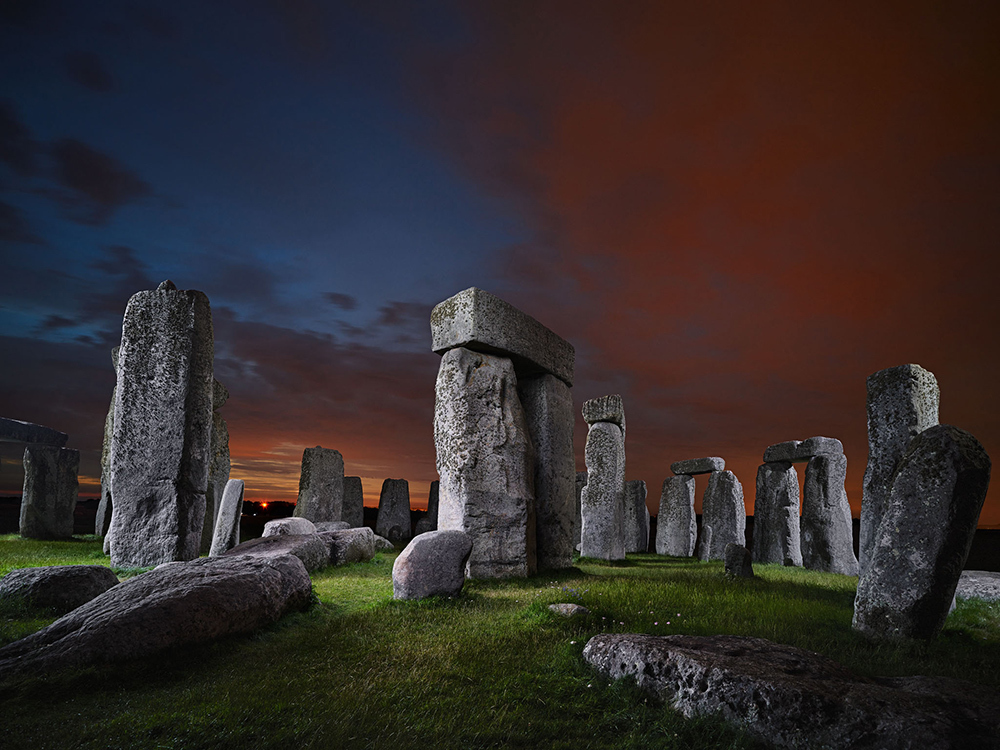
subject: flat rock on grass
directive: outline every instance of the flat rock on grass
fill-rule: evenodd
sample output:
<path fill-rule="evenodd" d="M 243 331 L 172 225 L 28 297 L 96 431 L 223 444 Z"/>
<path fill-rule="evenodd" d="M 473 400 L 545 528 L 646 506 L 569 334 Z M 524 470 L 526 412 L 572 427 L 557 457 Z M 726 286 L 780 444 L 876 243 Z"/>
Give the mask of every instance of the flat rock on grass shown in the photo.
<path fill-rule="evenodd" d="M 330 552 L 330 565 L 339 565 L 356 562 L 364 562 L 370 560 L 374 557 L 376 536 L 370 527 L 360 527 L 347 529 L 321 532 L 317 535 L 328 544 Z"/>
<path fill-rule="evenodd" d="M 233 634 L 246 633 L 273 622 L 287 612 L 305 608 L 310 600 L 311 582 L 302 562 L 289 554 L 269 558 L 219 557 L 164 564 L 146 573 L 120 583 L 41 630 L 0 649 L 0 679 L 17 674 L 37 674 L 57 669 L 133 659 L 172 647 L 202 643 Z"/>
<path fill-rule="evenodd" d="M 309 573 L 330 565 L 330 544 L 318 534 L 303 534 L 301 535 L 285 535 L 265 537 L 249 540 L 225 552 L 221 557 L 247 556 L 267 558 L 272 558 L 287 554 L 293 555 L 301 560 Z"/>
<path fill-rule="evenodd" d="M 1000 572 L 965 570 L 961 573 L 955 596 L 962 599 L 977 598 L 989 601 L 995 601 L 1000 600 Z"/>
<path fill-rule="evenodd" d="M 857 675 L 819 654 L 757 638 L 733 636 L 657 636 L 626 634 L 604 634 L 593 637 L 584 649 L 584 658 L 608 679 L 628 677 L 689 718 L 700 715 L 718 715 L 774 747 L 808 750 L 815 748 L 869 750 L 1000 748 L 1000 695 L 979 685 L 947 678 L 911 677 L 872 680 Z"/>
<path fill-rule="evenodd" d="M 573 603 L 555 603 L 548 606 L 549 610 L 557 614 L 567 618 L 580 617 L 585 616 L 590 614 L 590 610 L 584 606 Z"/>
<path fill-rule="evenodd" d="M 33 606 L 52 609 L 61 614 L 68 612 L 93 599 L 119 583 L 118 579 L 108 567 L 96 565 L 67 565 L 14 569 L 0 579 L 0 598 L 22 598 Z"/>
<path fill-rule="evenodd" d="M 296 517 L 287 517 L 268 521 L 265 525 L 262 533 L 262 537 L 267 537 L 285 535 L 297 535 L 312 534 L 316 533 L 318 529 L 313 522 L 306 518 Z"/>

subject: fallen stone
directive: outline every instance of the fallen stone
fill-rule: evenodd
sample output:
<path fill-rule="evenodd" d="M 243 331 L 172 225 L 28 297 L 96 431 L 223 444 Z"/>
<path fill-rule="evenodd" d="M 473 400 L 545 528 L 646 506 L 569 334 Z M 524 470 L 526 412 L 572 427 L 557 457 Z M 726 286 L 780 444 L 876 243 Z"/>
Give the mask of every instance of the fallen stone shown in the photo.
<path fill-rule="evenodd" d="M 364 508 L 363 485 L 360 477 L 354 476 L 344 476 L 343 481 L 343 499 L 341 519 L 349 524 L 351 528 L 358 528 L 364 526 Z"/>
<path fill-rule="evenodd" d="M 938 424 L 939 389 L 934 375 L 918 365 L 908 364 L 882 370 L 869 376 L 867 380 L 867 416 L 869 452 L 863 483 L 858 555 L 860 572 L 863 576 L 868 565 L 882 519 L 886 511 L 897 467 L 913 437 L 930 427 Z"/>
<path fill-rule="evenodd" d="M 956 590 L 955 597 L 962 599 L 976 598 L 990 601 L 1000 601 L 1000 572 L 986 571 L 964 570 L 961 574 Z"/>
<path fill-rule="evenodd" d="M 622 396 L 614 394 L 595 398 L 585 401 L 582 407 L 582 411 L 585 422 L 590 426 L 599 422 L 608 422 L 618 425 L 624 434 L 626 430 L 626 424 Z"/>
<path fill-rule="evenodd" d="M 584 606 L 573 603 L 556 603 L 548 605 L 548 609 L 556 614 L 567 618 L 582 617 L 590 614 L 590 610 Z"/>
<path fill-rule="evenodd" d="M 96 565 L 65 565 L 15 569 L 0 578 L 0 598 L 22 599 L 35 607 L 50 609 L 63 614 L 80 606 L 118 584 L 118 579 L 108 567 Z"/>
<path fill-rule="evenodd" d="M 792 440 L 771 445 L 766 448 L 763 457 L 763 463 L 794 462 L 799 460 L 799 447 L 802 441 Z"/>
<path fill-rule="evenodd" d="M 738 578 L 753 578 L 754 576 L 750 551 L 742 546 L 730 543 L 726 545 L 724 556 L 724 570 L 726 575 Z"/>
<path fill-rule="evenodd" d="M 234 634 L 247 633 L 279 619 L 286 612 L 305 608 L 310 601 L 311 581 L 301 562 L 288 554 L 265 559 L 249 557 L 221 557 L 166 564 L 117 585 L 39 631 L 0 649 L 0 679 L 17 674 L 37 675 L 59 669 L 108 662 L 128 661 L 173 647 L 203 643 Z"/>
<path fill-rule="evenodd" d="M 657 520 L 656 541 L 656 552 L 661 555 L 689 557 L 694 555 L 696 546 L 697 530 L 696 516 L 694 507 L 695 495 L 695 481 L 692 476 L 682 474 L 665 479 L 663 483 Z"/>
<path fill-rule="evenodd" d="M 728 470 L 711 473 L 703 499 L 703 525 L 711 527 L 710 543 L 702 560 L 724 560 L 725 546 L 730 543 L 745 547 L 746 514 L 742 486 L 734 474 Z"/>
<path fill-rule="evenodd" d="M 392 479 L 386 478 L 383 483 L 380 496 L 376 526 L 376 533 L 387 538 L 396 545 L 405 545 L 412 537 L 408 482 L 404 479 Z"/>
<path fill-rule="evenodd" d="M 757 471 L 752 549 L 752 560 L 758 563 L 775 563 L 787 566 L 802 566 L 799 511 L 800 505 L 798 477 L 795 469 L 790 462 L 774 462 L 761 465 Z"/>
<path fill-rule="evenodd" d="M 646 483 L 641 480 L 632 480 L 625 483 L 623 523 L 625 553 L 643 553 L 648 550 L 650 519 L 650 515 L 646 504 L 647 490 Z"/>
<path fill-rule="evenodd" d="M 676 475 L 694 475 L 710 473 L 717 471 L 723 471 L 725 468 L 725 462 L 723 458 L 719 457 L 706 457 L 684 460 L 675 462 L 670 465 L 671 471 Z"/>
<path fill-rule="evenodd" d="M 333 531 L 339 531 L 353 528 L 345 521 L 326 521 L 324 522 L 320 522 L 313 524 L 317 534 L 318 533 Z"/>
<path fill-rule="evenodd" d="M 262 533 L 262 537 L 267 537 L 285 535 L 296 535 L 313 534 L 317 532 L 317 527 L 312 522 L 305 518 L 287 517 L 273 520 L 266 522 Z"/>
<path fill-rule="evenodd" d="M 23 538 L 44 539 L 70 539 L 73 533 L 74 513 L 78 497 L 78 473 L 80 456 L 78 450 L 44 445 L 27 445 L 24 452 L 24 479 L 19 521 L 19 533 Z"/>
<path fill-rule="evenodd" d="M 427 533 L 413 539 L 394 562 L 392 574 L 394 598 L 404 600 L 420 599 L 430 596 L 453 596 L 459 594 L 464 584 L 466 566 L 473 547 L 472 537 L 464 532 L 456 530 L 440 530 Z"/>
<path fill-rule="evenodd" d="M 384 537 L 375 535 L 374 540 L 375 548 L 376 552 L 381 551 L 387 551 L 391 552 L 396 550 L 395 545 L 390 541 Z"/>
<path fill-rule="evenodd" d="M 18 442 L 59 447 L 64 447 L 69 438 L 67 434 L 48 427 L 8 418 L 0 417 L 0 442 Z"/>
<path fill-rule="evenodd" d="M 633 678 L 639 687 L 687 717 L 718 716 L 772 747 L 805 750 L 824 748 L 828 750 L 888 750 L 997 748 L 1000 735 L 1000 695 L 983 686 L 947 678 L 915 677 L 867 679 L 853 673 L 823 655 L 757 638 L 734 636 L 658 636 L 603 633 L 592 638 L 583 651 L 584 659 L 608 679 Z"/>
<path fill-rule="evenodd" d="M 430 318 L 433 351 L 440 354 L 460 347 L 492 355 L 502 355 L 513 361 L 519 377 L 549 373 L 572 387 L 575 354 L 573 346 L 537 321 L 508 303 L 489 293 L 473 287 L 457 294 L 433 307 Z"/>
<path fill-rule="evenodd" d="M 293 515 L 315 522 L 341 520 L 344 495 L 344 464 L 342 455 L 338 450 L 317 447 L 304 449 L 302 461 L 298 497 Z"/>
<path fill-rule="evenodd" d="M 991 462 L 981 444 L 971 434 L 949 425 L 936 425 L 915 436 L 899 464 L 889 500 L 875 540 L 868 568 L 860 575 L 855 602 L 853 626 L 856 631 L 878 638 L 934 638 L 943 626 L 955 594 L 960 575 L 969 552 L 989 483 Z"/>
<path fill-rule="evenodd" d="M 227 481 L 222 497 L 219 511 L 214 528 L 213 542 L 209 553 L 209 557 L 216 557 L 239 544 L 240 524 L 244 494 L 244 481 L 232 479 Z"/>
<path fill-rule="evenodd" d="M 853 535 L 851 511 L 845 487 L 847 460 L 843 454 L 818 454 L 809 460 L 805 473 L 802 508 L 800 523 L 801 533 L 802 565 L 808 569 L 854 576 L 858 576 L 858 564 L 853 547 Z"/>
<path fill-rule="evenodd" d="M 310 573 L 328 566 L 330 562 L 330 546 L 328 541 L 318 533 L 297 535 L 287 534 L 252 539 L 242 543 L 223 553 L 218 559 L 238 556 L 273 559 L 286 555 L 292 555 L 301 560 L 306 570 Z"/>
<path fill-rule="evenodd" d="M 358 562 L 366 562 L 374 557 L 376 549 L 376 536 L 370 527 L 361 527 L 340 530 L 322 531 L 318 534 L 328 545 L 330 552 L 330 564 L 334 566 Z"/>
<path fill-rule="evenodd" d="M 580 552 L 582 556 L 607 560 L 625 560 L 624 531 L 625 451 L 624 446 L 624 434 L 618 425 L 608 422 L 598 422 L 590 426 L 585 449 L 585 457 L 588 473 L 588 480 L 582 491 L 581 504 L 582 527 Z"/>

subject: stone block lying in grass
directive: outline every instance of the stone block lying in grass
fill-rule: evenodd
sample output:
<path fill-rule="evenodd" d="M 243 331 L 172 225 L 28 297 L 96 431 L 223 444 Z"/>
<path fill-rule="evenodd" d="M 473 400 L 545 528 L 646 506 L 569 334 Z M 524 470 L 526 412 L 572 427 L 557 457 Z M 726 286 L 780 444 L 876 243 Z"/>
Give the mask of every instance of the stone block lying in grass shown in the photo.
<path fill-rule="evenodd" d="M 392 572 L 394 599 L 419 599 L 431 596 L 450 596 L 459 594 L 464 584 L 466 564 L 472 552 L 473 542 L 471 535 L 459 530 L 437 530 L 415 537 L 395 560 Z"/>
<path fill-rule="evenodd" d="M 319 533 L 320 538 L 328 545 L 330 552 L 330 565 L 339 565 L 356 562 L 363 562 L 373 559 L 376 550 L 375 545 L 376 536 L 370 527 L 360 527 L 338 530 L 324 531 Z"/>
<path fill-rule="evenodd" d="M 0 598 L 19 598 L 36 607 L 52 609 L 62 615 L 93 599 L 119 583 L 118 579 L 108 567 L 96 565 L 64 565 L 14 569 L 0 580 Z"/>
<path fill-rule="evenodd" d="M 300 559 L 308 572 L 312 572 L 328 566 L 330 562 L 330 550 L 329 543 L 317 533 L 308 534 L 284 534 L 253 539 L 238 545 L 224 553 L 221 557 L 247 556 L 269 558 L 290 554 Z"/>
<path fill-rule="evenodd" d="M 280 619 L 286 612 L 305 608 L 310 601 L 311 583 L 303 563 L 291 554 L 267 558 L 239 557 L 203 558 L 188 562 L 167 563 L 117 585 L 39 631 L 0 649 L 0 679 L 17 674 L 37 674 L 59 669 L 135 659 L 172 647 L 208 642 L 224 636 L 249 632 Z"/>

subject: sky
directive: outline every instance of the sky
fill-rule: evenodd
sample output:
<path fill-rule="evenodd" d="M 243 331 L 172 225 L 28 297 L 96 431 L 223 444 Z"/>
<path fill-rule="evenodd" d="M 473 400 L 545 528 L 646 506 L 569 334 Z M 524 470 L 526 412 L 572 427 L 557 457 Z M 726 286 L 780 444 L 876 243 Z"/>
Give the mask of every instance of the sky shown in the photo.
<path fill-rule="evenodd" d="M 408 478 L 413 507 L 423 507 L 436 472 L 432 421 L 438 356 L 430 352 L 429 313 L 435 304 L 472 285 L 488 290 L 527 312 L 576 346 L 576 468 L 584 470 L 583 400 L 620 392 L 628 420 L 626 477 L 646 481 L 653 515 L 672 461 L 720 455 L 739 478 L 751 513 L 756 471 L 768 444 L 819 435 L 841 438 L 848 458 L 847 492 L 857 517 L 867 453 L 865 378 L 883 368 L 914 362 L 935 373 L 941 389 L 940 421 L 972 432 L 992 456 L 1000 455 L 1000 303 L 1000 5 L 989 2 L 475 2 L 74 2 L 14 0 L 0 10 L 0 415 L 61 429 L 81 452 L 81 494 L 97 495 L 104 420 L 115 379 L 110 357 L 129 296 L 165 280 L 207 293 L 213 312 L 216 376 L 232 394 L 222 410 L 231 434 L 232 477 L 245 479 L 248 500 L 295 500 L 302 450 L 318 444 L 342 452 L 347 474 L 362 476 L 367 505 L 376 505 L 383 478 Z M 20 492 L 20 448 L 0 443 L 0 495 Z M 979 522 L 1000 527 L 1000 490 L 993 486 Z"/>

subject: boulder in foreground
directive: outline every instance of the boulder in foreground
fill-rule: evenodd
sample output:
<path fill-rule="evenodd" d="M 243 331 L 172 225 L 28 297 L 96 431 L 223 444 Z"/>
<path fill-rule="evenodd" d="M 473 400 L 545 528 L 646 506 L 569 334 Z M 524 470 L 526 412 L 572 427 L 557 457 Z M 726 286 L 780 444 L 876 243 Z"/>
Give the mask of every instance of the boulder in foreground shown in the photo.
<path fill-rule="evenodd" d="M 118 579 L 108 567 L 97 565 L 66 565 L 25 568 L 12 570 L 0 580 L 0 598 L 22 598 L 35 607 L 50 608 L 61 614 L 68 612 L 93 599 L 119 583 Z"/>
<path fill-rule="evenodd" d="M 445 596 L 457 595 L 462 589 L 465 578 L 465 567 L 473 548 L 473 541 L 471 535 L 459 530 L 437 530 L 415 537 L 395 560 L 392 574 L 394 599 L 419 599 L 434 595 Z"/>

